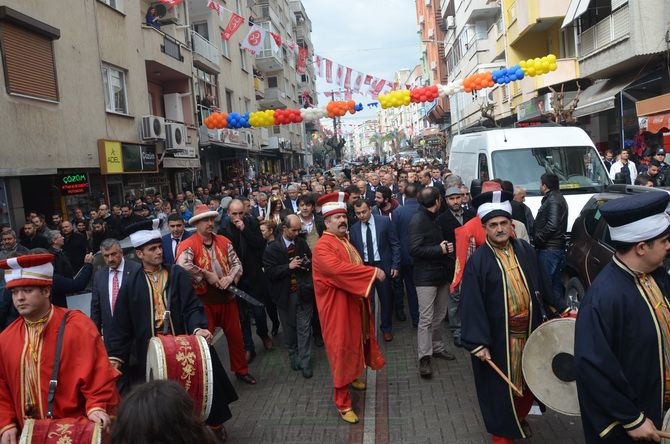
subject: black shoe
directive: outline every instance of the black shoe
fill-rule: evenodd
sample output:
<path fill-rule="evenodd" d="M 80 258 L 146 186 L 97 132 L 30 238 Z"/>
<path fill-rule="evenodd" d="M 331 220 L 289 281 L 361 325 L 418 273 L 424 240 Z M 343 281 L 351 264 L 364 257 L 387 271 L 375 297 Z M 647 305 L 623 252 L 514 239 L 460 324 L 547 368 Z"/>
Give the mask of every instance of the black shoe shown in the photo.
<path fill-rule="evenodd" d="M 424 378 L 428 378 L 432 377 L 432 370 L 429 356 L 425 356 L 420 359 L 419 364 L 419 372 L 421 377 Z"/>
<path fill-rule="evenodd" d="M 533 436 L 533 433 L 529 423 L 525 420 L 521 420 L 520 423 L 523 432 L 526 436 L 526 438 L 529 438 Z"/>
<path fill-rule="evenodd" d="M 241 381 L 251 385 L 255 385 L 257 382 L 255 378 L 249 374 L 248 373 L 244 375 L 237 373 L 235 374 L 236 378 Z"/>
<path fill-rule="evenodd" d="M 397 312 L 396 311 L 396 316 L 397 320 L 402 322 L 405 321 L 406 321 L 406 315 L 401 311 Z"/>
<path fill-rule="evenodd" d="M 463 347 L 462 342 L 460 338 L 461 337 L 454 337 L 453 342 L 456 347 L 461 348 Z"/>
<path fill-rule="evenodd" d="M 322 337 L 318 336 L 320 337 L 314 337 L 314 345 L 318 347 L 322 347 L 324 346 L 324 342 Z"/>
<path fill-rule="evenodd" d="M 313 374 L 311 367 L 304 367 L 306 368 L 302 368 L 302 376 L 306 379 L 312 378 Z"/>
<path fill-rule="evenodd" d="M 290 363 L 291 369 L 295 371 L 300 370 L 301 366 L 299 360 L 297 356 L 293 356 L 291 357 L 290 358 Z"/>
<path fill-rule="evenodd" d="M 433 353 L 433 357 L 446 360 L 454 360 L 456 359 L 455 355 L 454 355 L 449 352 L 445 351 L 444 351 Z"/>

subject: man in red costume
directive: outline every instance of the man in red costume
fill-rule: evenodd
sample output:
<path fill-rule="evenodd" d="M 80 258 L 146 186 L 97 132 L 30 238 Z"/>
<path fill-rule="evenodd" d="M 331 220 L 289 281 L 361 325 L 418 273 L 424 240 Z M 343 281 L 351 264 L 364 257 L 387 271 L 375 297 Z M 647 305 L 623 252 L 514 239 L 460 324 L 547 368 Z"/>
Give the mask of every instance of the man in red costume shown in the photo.
<path fill-rule="evenodd" d="M 382 269 L 365 265 L 355 248 L 349 241 L 347 233 L 347 193 L 335 192 L 321 197 L 316 205 L 322 208 L 326 230 L 316 244 L 313 253 L 313 276 L 317 308 L 321 322 L 325 346 L 333 378 L 335 403 L 342 419 L 354 425 L 359 419 L 353 410 L 348 388 L 349 383 L 354 389 L 365 390 L 365 384 L 358 379 L 366 366 L 378 371 L 385 364 L 374 335 L 373 319 L 368 298 L 373 292 L 373 286 L 375 279 L 382 281 L 386 278 Z"/>
<path fill-rule="evenodd" d="M 53 273 L 52 254 L 35 254 L 0 260 L 0 269 L 5 272 L 6 287 L 11 291 L 14 305 L 20 316 L 0 334 L 0 437 L 2 443 L 17 443 L 20 429 L 28 418 L 43 419 L 48 417 L 48 393 L 56 356 L 57 341 L 62 321 L 69 310 L 51 305 L 50 299 Z M 51 416 L 55 419 L 66 418 L 86 418 L 107 428 L 110 423 L 110 414 L 115 412 L 119 399 L 115 384 L 119 374 L 110 363 L 101 337 L 92 321 L 80 311 L 70 311 L 65 323 L 55 395 Z"/>

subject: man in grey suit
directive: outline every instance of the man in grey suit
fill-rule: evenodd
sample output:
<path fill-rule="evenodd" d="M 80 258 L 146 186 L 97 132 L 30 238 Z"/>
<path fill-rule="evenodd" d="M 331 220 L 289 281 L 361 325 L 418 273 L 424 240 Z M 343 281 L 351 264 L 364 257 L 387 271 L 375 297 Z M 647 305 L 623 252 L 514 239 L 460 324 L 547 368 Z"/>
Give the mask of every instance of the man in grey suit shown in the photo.
<path fill-rule="evenodd" d="M 143 267 L 137 262 L 124 259 L 122 249 L 118 240 L 111 238 L 107 238 L 101 243 L 100 250 L 106 265 L 96 272 L 93 281 L 91 303 L 91 318 L 98 329 L 104 337 L 105 330 L 109 330 L 112 322 L 113 310 L 119 290 L 128 277 L 140 270 Z"/>

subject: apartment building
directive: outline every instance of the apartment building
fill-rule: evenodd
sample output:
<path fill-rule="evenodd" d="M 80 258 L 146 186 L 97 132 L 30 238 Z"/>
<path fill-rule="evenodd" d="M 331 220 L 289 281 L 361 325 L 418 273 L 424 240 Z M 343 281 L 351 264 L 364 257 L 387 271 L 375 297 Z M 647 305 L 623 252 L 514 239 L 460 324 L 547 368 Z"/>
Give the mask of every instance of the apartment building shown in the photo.
<path fill-rule="evenodd" d="M 142 0 L 99 0 L 84 2 L 69 0 L 45 3 L 8 0 L 0 8 L 0 40 L 3 56 L 0 80 L 5 86 L 0 93 L 0 115 L 4 116 L 0 132 L 0 154 L 3 160 L 0 170 L 0 223 L 20 227 L 27 211 L 71 213 L 73 207 L 97 207 L 100 202 L 120 203 L 128 195 L 189 187 L 199 166 L 196 108 L 192 86 L 193 58 L 186 5 L 180 4 L 169 10 L 163 7 L 160 28 L 146 25 L 145 17 L 151 2 Z"/>

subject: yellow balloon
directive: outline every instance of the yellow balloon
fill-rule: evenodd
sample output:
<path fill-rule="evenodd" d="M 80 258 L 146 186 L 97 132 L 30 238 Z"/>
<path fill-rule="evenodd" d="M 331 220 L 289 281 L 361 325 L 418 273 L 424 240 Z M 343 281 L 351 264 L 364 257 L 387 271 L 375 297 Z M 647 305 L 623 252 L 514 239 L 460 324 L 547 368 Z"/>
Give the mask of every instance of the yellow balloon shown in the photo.
<path fill-rule="evenodd" d="M 557 63 L 553 62 L 555 63 L 551 63 L 549 69 L 550 67 L 550 71 L 554 71 L 557 70 Z"/>
<path fill-rule="evenodd" d="M 519 62 L 519 66 L 523 69 L 525 69 L 527 65 L 526 61 L 524 60 L 523 60 Z"/>
<path fill-rule="evenodd" d="M 555 63 L 557 59 L 556 55 L 552 54 L 549 54 L 547 57 L 550 63 Z"/>
<path fill-rule="evenodd" d="M 525 70 L 525 74 L 531 77 L 533 77 L 536 75 L 536 71 L 534 67 L 532 66 L 530 67 L 529 67 Z"/>

